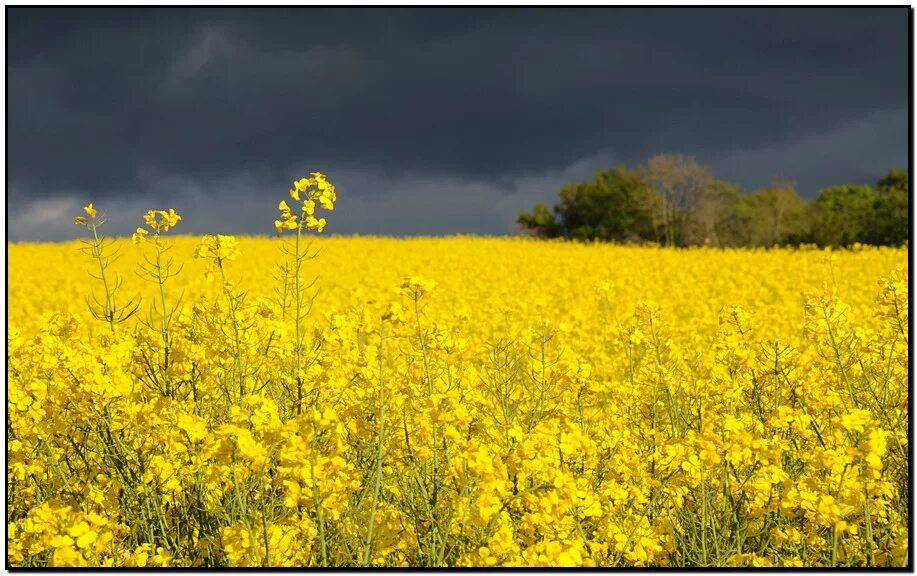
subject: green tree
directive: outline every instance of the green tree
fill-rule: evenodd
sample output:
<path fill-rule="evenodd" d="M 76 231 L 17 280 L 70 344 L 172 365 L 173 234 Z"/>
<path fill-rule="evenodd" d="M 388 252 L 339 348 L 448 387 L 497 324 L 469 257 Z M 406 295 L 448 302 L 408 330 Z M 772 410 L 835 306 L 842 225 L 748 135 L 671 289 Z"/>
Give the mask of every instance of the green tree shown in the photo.
<path fill-rule="evenodd" d="M 571 239 L 586 240 L 637 241 L 654 239 L 653 214 L 657 201 L 652 191 L 643 180 L 641 174 L 622 167 L 597 172 L 594 181 L 566 185 L 559 193 L 560 202 L 554 206 L 553 214 L 542 204 L 537 204 L 532 214 L 521 212 L 517 221 L 523 228 L 540 237 L 563 237 Z"/>
<path fill-rule="evenodd" d="M 665 246 L 674 246 L 701 243 L 715 233 L 715 224 L 712 214 L 710 196 L 714 189 L 714 181 L 712 171 L 707 167 L 699 164 L 692 158 L 677 154 L 654 155 L 641 170 L 647 183 L 652 187 L 660 199 L 657 205 L 657 225 L 661 230 Z"/>
<path fill-rule="evenodd" d="M 902 190 L 907 191 L 909 188 L 909 176 L 908 171 L 896 168 L 891 168 L 888 173 L 877 182 L 877 187 L 879 191 L 898 190 Z"/>
<path fill-rule="evenodd" d="M 746 226 L 745 244 L 755 246 L 772 246 L 776 244 L 798 243 L 807 227 L 806 216 L 806 202 L 800 198 L 793 183 L 778 180 L 769 186 L 755 191 L 743 197 L 739 212 Z"/>
<path fill-rule="evenodd" d="M 736 184 L 721 180 L 713 179 L 706 183 L 690 204 L 683 225 L 680 241 L 681 245 L 733 246 L 743 244 L 743 231 L 737 217 L 737 208 L 742 197 L 741 187 Z"/>
<path fill-rule="evenodd" d="M 829 187 L 820 191 L 818 197 L 810 207 L 811 229 L 811 239 L 821 246 L 848 246 L 856 242 L 866 242 L 870 224 L 873 220 L 876 193 L 872 186 L 850 184 Z"/>
<path fill-rule="evenodd" d="M 882 245 L 900 245 L 908 240 L 909 234 L 909 177 L 906 171 L 898 169 L 891 169 L 886 176 L 880 179 L 877 183 L 876 195 L 870 220 L 867 227 L 866 240 L 869 244 Z"/>
<path fill-rule="evenodd" d="M 738 185 L 717 179 L 712 185 L 716 208 L 715 233 L 715 246 L 742 246 L 747 244 L 747 224 L 741 216 L 740 207 L 745 196 Z"/>
<path fill-rule="evenodd" d="M 563 235 L 559 224 L 547 206 L 540 202 L 536 204 L 532 213 L 520 212 L 517 221 L 520 226 L 525 230 L 527 230 L 536 236 L 546 238 L 553 238 Z"/>

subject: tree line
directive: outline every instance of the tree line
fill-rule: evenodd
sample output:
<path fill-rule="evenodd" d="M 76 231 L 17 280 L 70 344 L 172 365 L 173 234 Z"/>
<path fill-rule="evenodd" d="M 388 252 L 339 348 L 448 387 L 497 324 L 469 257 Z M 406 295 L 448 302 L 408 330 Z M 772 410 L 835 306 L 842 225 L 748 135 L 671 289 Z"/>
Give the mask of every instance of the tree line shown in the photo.
<path fill-rule="evenodd" d="M 631 170 L 624 166 L 598 171 L 592 181 L 566 185 L 559 192 L 559 202 L 551 209 L 539 202 L 531 213 L 521 212 L 517 220 L 522 229 L 538 237 L 644 243 L 653 242 L 668 246 L 710 245 L 727 247 L 814 244 L 821 246 L 848 246 L 854 243 L 897 246 L 907 242 L 909 234 L 908 172 L 893 168 L 874 185 L 844 184 L 821 189 L 812 202 L 801 198 L 792 182 L 777 180 L 758 190 L 744 192 L 739 185 L 714 178 L 712 170 L 683 155 L 656 155 L 644 165 Z"/>

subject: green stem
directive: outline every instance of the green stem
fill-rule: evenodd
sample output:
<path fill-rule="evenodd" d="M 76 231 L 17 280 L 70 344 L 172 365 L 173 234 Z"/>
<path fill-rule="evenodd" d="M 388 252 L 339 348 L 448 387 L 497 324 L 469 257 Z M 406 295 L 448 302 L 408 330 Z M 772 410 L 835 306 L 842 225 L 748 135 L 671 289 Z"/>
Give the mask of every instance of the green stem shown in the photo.
<path fill-rule="evenodd" d="M 300 323 L 301 305 L 300 282 L 300 243 L 302 228 L 302 219 L 300 219 L 296 238 L 294 268 L 294 282 L 295 316 L 294 320 L 295 324 L 295 378 L 297 385 L 297 394 L 296 415 L 301 414 L 302 408 L 302 380 L 300 375 L 301 367 L 301 346 Z"/>
<path fill-rule="evenodd" d="M 382 322 L 380 330 L 379 373 L 380 377 L 379 392 L 379 436 L 377 445 L 375 479 L 373 502 L 370 512 L 366 539 L 364 547 L 364 552 L 363 565 L 369 565 L 370 558 L 372 547 L 372 536 L 374 528 L 376 511 L 381 487 L 383 454 L 384 430 L 384 379 L 383 375 L 384 361 L 384 322 Z"/>
<path fill-rule="evenodd" d="M 113 334 L 116 329 L 114 319 L 114 307 L 110 290 L 108 285 L 105 268 L 102 256 L 102 243 L 97 234 L 97 228 L 95 222 L 89 226 L 93 234 L 94 243 L 93 252 L 99 262 L 101 279 L 104 287 L 106 298 L 106 307 L 105 314 Z"/>
<path fill-rule="evenodd" d="M 216 260 L 219 268 L 225 294 L 229 304 L 230 317 L 234 331 L 234 367 L 235 375 L 238 380 L 239 387 L 240 401 L 245 394 L 245 382 L 244 373 L 242 367 L 241 341 L 239 325 L 236 311 L 237 307 L 237 301 L 227 284 L 226 277 L 221 258 Z"/>
<path fill-rule="evenodd" d="M 430 545 L 431 549 L 429 556 L 434 565 L 436 564 L 435 553 L 437 540 L 439 536 L 434 503 L 438 501 L 437 497 L 439 484 L 438 481 L 437 432 L 437 425 L 432 425 L 431 437 L 433 464 L 432 476 L 433 486 L 433 491 L 432 500 L 428 503 L 431 527 L 432 528 Z M 421 325 L 419 309 L 419 299 L 415 294 L 414 303 L 415 317 L 421 346 L 424 366 L 424 371 L 427 388 L 428 396 L 432 397 L 432 378 L 430 372 L 428 352 L 427 348 L 425 335 Z"/>
<path fill-rule="evenodd" d="M 161 236 L 157 231 L 156 242 L 156 256 L 157 278 L 161 300 L 162 312 L 162 318 L 161 335 L 163 346 L 164 356 L 162 370 L 166 396 L 171 396 L 171 390 L 168 373 L 169 359 L 169 343 L 168 339 L 169 321 L 169 316 L 166 306 L 166 300 L 164 286 L 165 279 L 163 273 L 161 258 L 163 250 L 161 244 Z"/>
<path fill-rule="evenodd" d="M 855 408 L 859 408 L 858 403 L 841 357 L 839 346 L 837 343 L 833 327 L 830 322 L 826 308 L 822 308 L 824 317 L 828 328 L 828 333 L 835 356 L 837 362 L 842 376 L 845 383 L 852 403 Z"/>

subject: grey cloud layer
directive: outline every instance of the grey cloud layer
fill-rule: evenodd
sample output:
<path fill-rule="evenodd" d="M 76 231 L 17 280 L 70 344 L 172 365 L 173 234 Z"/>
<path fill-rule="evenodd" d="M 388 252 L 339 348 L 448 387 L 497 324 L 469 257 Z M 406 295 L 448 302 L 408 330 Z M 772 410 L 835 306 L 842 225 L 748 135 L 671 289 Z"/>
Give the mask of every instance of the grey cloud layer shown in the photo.
<path fill-rule="evenodd" d="M 264 232 L 249 219 L 204 209 L 208 203 L 246 207 L 244 214 L 271 217 L 275 199 L 298 172 L 322 169 L 338 182 L 342 195 L 339 231 L 366 233 L 507 233 L 517 212 L 538 199 L 550 200 L 573 166 L 578 178 L 612 161 L 638 164 L 656 152 L 683 152 L 713 165 L 717 172 L 752 188 L 777 175 L 797 180 L 804 195 L 835 182 L 870 179 L 907 159 L 907 10 L 663 10 L 655 9 L 497 10 L 365 9 L 37 10 L 9 9 L 8 132 L 10 239 L 45 238 L 50 234 L 15 220 L 45 218 L 69 201 L 111 202 L 134 214 L 169 199 L 198 212 L 204 226 L 223 224 L 238 232 Z"/>

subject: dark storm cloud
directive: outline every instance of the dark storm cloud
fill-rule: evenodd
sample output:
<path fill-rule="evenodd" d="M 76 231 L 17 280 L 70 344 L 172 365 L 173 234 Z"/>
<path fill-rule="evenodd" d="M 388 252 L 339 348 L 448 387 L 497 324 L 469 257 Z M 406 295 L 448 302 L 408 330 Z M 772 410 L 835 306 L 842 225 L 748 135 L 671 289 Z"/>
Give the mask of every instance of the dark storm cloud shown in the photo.
<path fill-rule="evenodd" d="M 338 183 L 342 200 L 333 231 L 366 233 L 506 233 L 516 211 L 552 197 L 559 185 L 611 163 L 638 164 L 657 152 L 682 152 L 712 166 L 721 175 L 753 188 L 779 176 L 797 180 L 804 195 L 836 182 L 873 179 L 890 166 L 907 161 L 907 10 L 697 9 L 209 9 L 81 10 L 9 8 L 8 13 L 8 179 L 10 238 L 61 237 L 73 232 L 34 225 L 89 198 L 118 207 L 132 222 L 146 206 L 168 201 L 196 212 L 185 231 L 209 231 L 217 221 L 226 232 L 268 232 L 274 204 L 293 175 L 321 168 Z"/>

